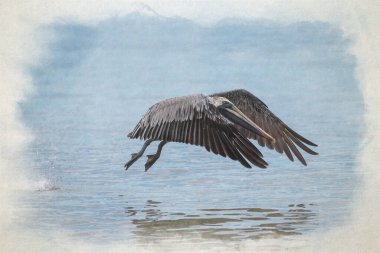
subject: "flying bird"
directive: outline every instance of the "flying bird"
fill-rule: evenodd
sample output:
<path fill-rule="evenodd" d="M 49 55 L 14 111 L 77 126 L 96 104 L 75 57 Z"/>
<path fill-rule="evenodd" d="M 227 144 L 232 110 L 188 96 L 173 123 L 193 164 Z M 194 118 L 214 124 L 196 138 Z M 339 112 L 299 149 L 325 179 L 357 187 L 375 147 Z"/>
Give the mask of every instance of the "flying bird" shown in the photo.
<path fill-rule="evenodd" d="M 129 138 L 135 139 L 139 138 L 145 140 L 142 149 L 137 153 L 131 154 L 131 159 L 125 165 L 126 170 L 142 156 L 148 146 L 154 141 L 160 141 L 156 154 L 149 155 L 145 167 L 145 172 L 157 161 L 165 144 L 169 142 L 177 142 L 201 146 L 205 147 L 207 151 L 238 161 L 245 167 L 251 168 L 251 164 L 264 169 L 269 165 L 263 158 L 262 154 L 249 139 L 255 139 L 260 146 L 265 146 L 280 153 L 285 153 L 290 160 L 294 161 L 293 154 L 303 165 L 307 165 L 305 160 L 298 148 L 312 155 L 318 154 L 308 147 L 317 145 L 294 131 L 274 114 L 269 109 L 260 99 L 243 89 L 218 93 L 207 96 L 200 94 L 172 98 L 161 101 L 152 105 L 135 127 L 133 131 L 128 134 Z"/>

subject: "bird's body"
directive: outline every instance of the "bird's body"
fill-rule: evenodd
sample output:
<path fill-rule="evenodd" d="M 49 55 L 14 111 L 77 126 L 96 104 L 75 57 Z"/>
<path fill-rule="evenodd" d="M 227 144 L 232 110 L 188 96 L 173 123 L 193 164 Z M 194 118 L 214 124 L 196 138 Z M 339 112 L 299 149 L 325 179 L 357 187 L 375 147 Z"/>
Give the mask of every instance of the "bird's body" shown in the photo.
<path fill-rule="evenodd" d="M 238 161 L 244 166 L 250 168 L 249 162 L 258 167 L 264 168 L 268 165 L 263 159 L 261 153 L 248 139 L 256 139 L 261 146 L 266 146 L 281 153 L 285 152 L 289 159 L 293 161 L 292 153 L 306 166 L 306 162 L 294 144 L 310 154 L 317 154 L 305 145 L 317 146 L 315 144 L 295 132 L 274 115 L 263 102 L 246 90 L 234 90 L 227 92 L 219 93 L 208 96 L 202 94 L 171 98 L 157 103 L 151 107 L 142 118 L 128 137 L 146 140 L 142 150 L 138 153 L 132 155 L 132 159 L 125 165 L 127 169 L 142 155 L 148 145 L 153 141 L 161 141 L 156 155 L 148 155 L 148 161 L 144 169 L 149 169 L 159 157 L 163 146 L 168 142 L 177 142 L 202 146 L 211 152 Z"/>

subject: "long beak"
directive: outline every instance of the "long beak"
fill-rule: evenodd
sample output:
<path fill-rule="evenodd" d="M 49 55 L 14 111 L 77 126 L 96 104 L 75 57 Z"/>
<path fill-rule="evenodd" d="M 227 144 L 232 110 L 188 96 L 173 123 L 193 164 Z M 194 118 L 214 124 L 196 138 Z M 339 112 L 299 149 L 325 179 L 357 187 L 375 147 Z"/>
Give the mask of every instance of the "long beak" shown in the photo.
<path fill-rule="evenodd" d="M 248 130 L 253 132 L 273 142 L 274 144 L 275 140 L 275 139 L 256 124 L 252 121 L 235 106 L 233 104 L 231 108 L 221 107 L 220 106 L 220 111 L 222 115 L 232 122 L 243 127 Z"/>

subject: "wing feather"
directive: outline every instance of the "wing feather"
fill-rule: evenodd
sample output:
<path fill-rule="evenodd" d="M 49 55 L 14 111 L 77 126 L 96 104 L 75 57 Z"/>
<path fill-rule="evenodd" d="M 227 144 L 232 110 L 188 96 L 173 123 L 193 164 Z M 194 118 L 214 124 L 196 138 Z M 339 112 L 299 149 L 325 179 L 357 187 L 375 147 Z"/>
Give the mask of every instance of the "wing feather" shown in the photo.
<path fill-rule="evenodd" d="M 218 96 L 225 97 L 238 107 L 241 111 L 260 127 L 274 138 L 277 141 L 274 143 L 254 133 L 236 125 L 235 126 L 242 135 L 249 139 L 255 139 L 260 146 L 265 146 L 270 149 L 274 149 L 280 153 L 285 153 L 290 160 L 293 161 L 293 153 L 302 164 L 306 165 L 305 159 L 294 144 L 295 144 L 301 149 L 310 154 L 314 155 L 319 154 L 305 145 L 306 144 L 310 146 L 317 146 L 317 145 L 299 134 L 292 129 L 274 114 L 269 109 L 262 101 L 252 94 L 244 89 L 239 90 L 235 90 L 214 94 L 210 96 Z"/>
<path fill-rule="evenodd" d="M 212 131 L 213 138 L 216 146 L 217 153 L 223 156 L 223 158 L 224 156 L 225 158 L 227 153 L 226 153 L 223 147 L 223 144 L 221 140 L 220 141 L 220 137 L 217 133 L 218 130 L 214 130 L 216 131 Z M 233 160 L 237 160 L 235 159 L 237 158 L 229 156 Z"/>
<path fill-rule="evenodd" d="M 235 141 L 230 139 L 226 136 L 224 132 L 221 134 L 224 145 L 224 148 L 230 153 L 232 153 L 232 156 L 236 158 L 241 164 L 247 168 L 251 168 L 251 166 L 249 164 L 239 152 L 239 151 L 236 147 Z"/>
<path fill-rule="evenodd" d="M 251 166 L 248 161 L 259 167 L 264 168 L 268 165 L 262 158 L 262 154 L 245 136 L 241 135 L 236 127 L 219 113 L 211 102 L 209 98 L 203 95 L 191 95 L 193 96 L 179 97 L 162 101 L 152 106 L 147 112 L 129 135 L 130 138 L 135 138 L 159 140 L 185 143 L 202 146 L 208 151 L 234 160 L 238 160 L 243 166 L 250 168 Z"/>

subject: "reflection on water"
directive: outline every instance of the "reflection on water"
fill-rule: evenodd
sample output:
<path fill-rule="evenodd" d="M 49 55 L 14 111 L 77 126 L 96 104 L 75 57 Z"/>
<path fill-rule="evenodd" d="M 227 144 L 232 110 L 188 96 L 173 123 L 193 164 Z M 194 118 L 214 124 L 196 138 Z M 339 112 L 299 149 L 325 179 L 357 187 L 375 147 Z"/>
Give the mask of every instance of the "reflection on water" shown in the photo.
<path fill-rule="evenodd" d="M 35 141 L 28 147 L 26 158 L 31 175 L 48 179 L 19 202 L 21 207 L 34 210 L 18 222 L 41 234 L 58 231 L 71 237 L 99 242 L 110 242 L 147 239 L 154 241 L 174 235 L 237 241 L 251 238 L 280 237 L 326 230 L 342 224 L 350 212 L 350 205 L 357 181 L 354 169 L 362 131 L 364 106 L 354 76 L 355 61 L 348 52 L 348 42 L 339 30 L 326 24 L 302 22 L 285 26 L 266 22 L 241 22 L 228 21 L 206 27 L 182 19 L 132 15 L 124 18 L 110 19 L 93 26 L 74 24 L 57 24 L 51 26 L 55 40 L 47 52 L 48 60 L 31 71 L 37 93 L 23 105 L 23 119 L 26 125 L 35 135 Z M 140 160 L 126 173 L 122 166 L 143 143 L 137 140 L 128 140 L 126 135 L 150 106 L 160 100 L 171 97 L 199 93 L 210 94 L 237 88 L 245 88 L 264 100 L 267 105 L 290 126 L 318 144 L 318 156 L 307 156 L 308 168 L 268 149 L 260 148 L 270 165 L 267 170 L 246 170 L 234 161 L 207 153 L 203 148 L 175 143 L 166 146 L 161 158 L 148 173 L 143 172 L 144 160 Z"/>
<path fill-rule="evenodd" d="M 188 238 L 194 237 L 206 239 L 234 240 L 268 238 L 276 238 L 284 236 L 300 234 L 307 230 L 308 225 L 314 222 L 315 213 L 309 209 L 314 204 L 290 204 L 286 210 L 270 208 L 239 208 L 217 209 L 199 209 L 196 214 L 187 214 L 182 212 L 172 213 L 160 211 L 160 206 L 161 202 L 148 200 L 141 211 L 131 206 L 126 207 L 125 212 L 131 219 L 136 228 L 132 233 L 139 240 L 143 240 L 154 241 L 178 236 Z M 145 218 L 133 218 L 133 216 L 141 216 Z"/>

